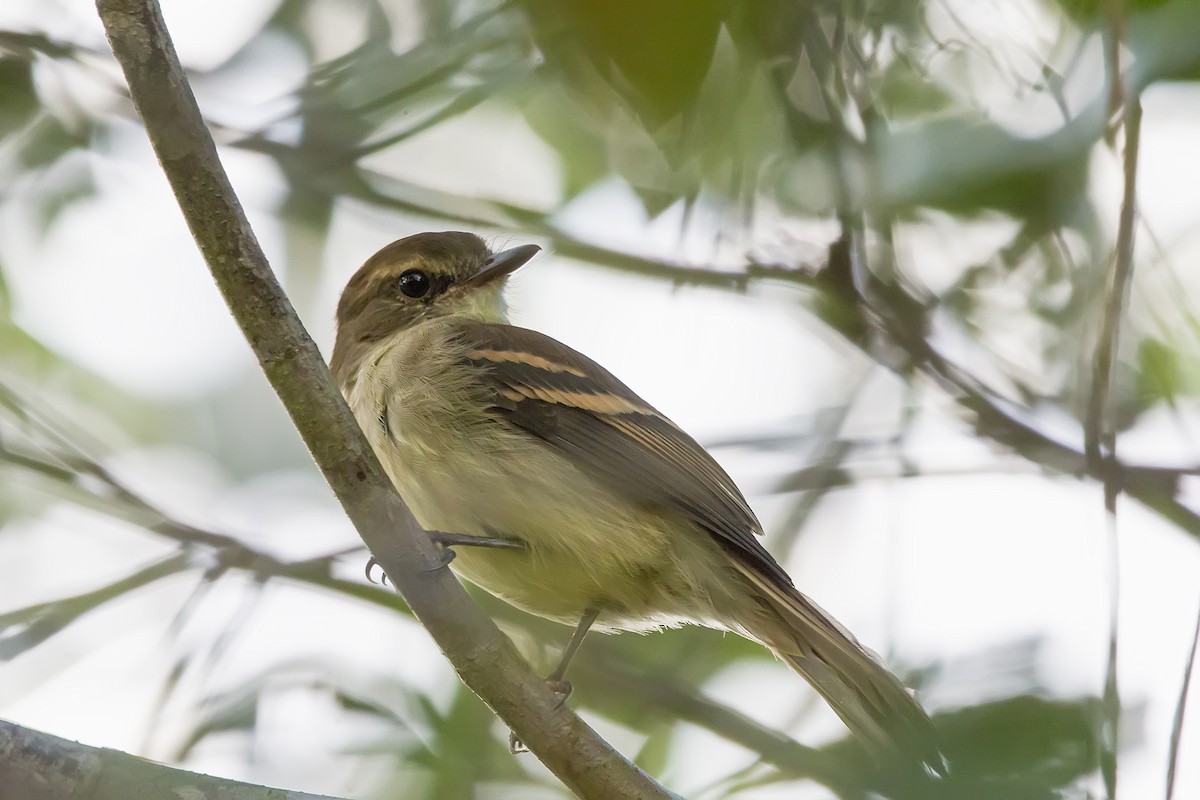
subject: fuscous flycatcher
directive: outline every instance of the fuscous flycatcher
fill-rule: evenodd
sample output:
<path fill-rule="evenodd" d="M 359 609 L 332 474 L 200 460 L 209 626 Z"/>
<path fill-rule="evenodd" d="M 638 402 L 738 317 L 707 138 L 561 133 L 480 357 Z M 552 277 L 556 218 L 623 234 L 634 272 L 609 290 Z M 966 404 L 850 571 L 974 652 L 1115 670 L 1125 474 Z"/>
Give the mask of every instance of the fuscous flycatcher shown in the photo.
<path fill-rule="evenodd" d="M 505 600 L 536 615 L 579 626 L 552 679 L 561 682 L 567 662 L 590 625 L 611 632 L 693 623 L 736 632 L 763 644 L 808 681 L 867 747 L 907 754 L 938 770 L 941 760 L 931 722 L 907 690 L 845 628 L 795 588 L 787 573 L 757 540 L 762 528 L 737 486 L 700 445 L 601 366 L 548 336 L 508 324 L 501 293 L 506 277 L 539 251 L 533 244 L 494 253 L 473 233 L 421 233 L 392 243 L 375 254 L 352 276 L 339 302 L 332 370 L 358 421 L 392 480 L 422 526 L 446 543 L 485 545 L 459 548 L 452 565 L 459 574 Z"/>

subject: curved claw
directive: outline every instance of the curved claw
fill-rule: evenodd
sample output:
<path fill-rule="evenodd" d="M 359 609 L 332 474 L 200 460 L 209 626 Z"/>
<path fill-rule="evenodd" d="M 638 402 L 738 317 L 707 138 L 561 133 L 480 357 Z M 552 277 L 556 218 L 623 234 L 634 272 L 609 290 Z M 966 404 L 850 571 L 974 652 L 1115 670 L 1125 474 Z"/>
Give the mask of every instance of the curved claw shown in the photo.
<path fill-rule="evenodd" d="M 573 692 L 573 686 L 569 681 L 560 679 L 547 678 L 546 682 L 551 691 L 560 698 L 555 707 L 557 709 L 565 705 Z"/>
<path fill-rule="evenodd" d="M 449 546 L 443 544 L 439 546 L 439 562 L 430 567 L 426 568 L 425 572 L 433 572 L 447 568 L 454 559 L 456 555 L 455 551 Z"/>
<path fill-rule="evenodd" d="M 380 565 L 372 555 L 368 560 L 365 567 L 365 576 L 369 583 L 376 583 L 372 576 L 372 568 Z M 381 585 L 386 585 L 389 581 L 386 572 L 381 571 Z"/>
<path fill-rule="evenodd" d="M 517 755 L 530 752 L 528 748 L 517 736 L 514 732 L 510 731 L 509 738 L 509 750 L 512 755 Z"/>

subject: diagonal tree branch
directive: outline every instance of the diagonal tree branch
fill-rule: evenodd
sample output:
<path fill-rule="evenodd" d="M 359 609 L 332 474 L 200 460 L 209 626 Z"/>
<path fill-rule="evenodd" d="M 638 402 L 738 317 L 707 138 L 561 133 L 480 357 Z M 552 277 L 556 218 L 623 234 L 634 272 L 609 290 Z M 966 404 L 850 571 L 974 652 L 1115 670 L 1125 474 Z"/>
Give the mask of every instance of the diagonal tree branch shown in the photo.
<path fill-rule="evenodd" d="M 233 314 L 315 460 L 365 542 L 463 679 L 571 790 L 587 798 L 663 798 L 671 795 L 620 755 L 553 695 L 486 615 L 477 608 L 448 570 L 438 568 L 440 557 L 395 492 L 337 390 L 325 364 L 272 273 L 227 178 L 183 72 L 155 0 L 97 0 L 97 8 L 114 53 L 125 74 L 133 100 L 194 237 Z"/>

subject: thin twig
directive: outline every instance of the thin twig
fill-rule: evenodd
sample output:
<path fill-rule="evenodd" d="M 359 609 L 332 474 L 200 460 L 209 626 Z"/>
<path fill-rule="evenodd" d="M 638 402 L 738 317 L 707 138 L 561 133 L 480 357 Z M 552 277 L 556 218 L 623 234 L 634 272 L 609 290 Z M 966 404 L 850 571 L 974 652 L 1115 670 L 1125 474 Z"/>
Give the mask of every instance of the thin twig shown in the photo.
<path fill-rule="evenodd" d="M 1108 562 L 1110 566 L 1110 622 L 1099 742 L 1101 771 L 1109 800 L 1117 798 L 1119 736 L 1121 708 L 1118 674 L 1120 578 L 1117 502 L 1121 489 L 1116 451 L 1117 434 L 1112 399 L 1114 365 L 1119 348 L 1121 325 L 1133 271 L 1133 249 L 1137 208 L 1136 185 L 1142 111 L 1139 97 L 1125 85 L 1120 63 L 1120 51 L 1125 32 L 1124 11 L 1120 0 L 1108 0 L 1107 9 L 1110 20 L 1106 69 L 1110 82 L 1110 116 L 1120 110 L 1125 134 L 1123 165 L 1124 186 L 1115 253 L 1093 366 L 1093 379 L 1085 431 L 1085 452 L 1101 474 L 1108 532 Z"/>
<path fill-rule="evenodd" d="M 1176 705 L 1169 746 L 1168 768 L 1166 783 L 1166 800 L 1173 800 L 1178 760 L 1185 714 L 1188 700 L 1190 684 L 1195 665 L 1197 650 L 1200 643 L 1200 611 L 1198 611 L 1189 653 L 1185 665 L 1184 674 L 1180 692 Z"/>

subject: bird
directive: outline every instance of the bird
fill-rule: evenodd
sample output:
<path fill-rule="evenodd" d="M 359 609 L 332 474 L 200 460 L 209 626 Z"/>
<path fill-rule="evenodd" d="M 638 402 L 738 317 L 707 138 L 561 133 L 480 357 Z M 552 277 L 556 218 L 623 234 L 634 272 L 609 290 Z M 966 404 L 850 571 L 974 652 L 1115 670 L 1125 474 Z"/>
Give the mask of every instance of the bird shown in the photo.
<path fill-rule="evenodd" d="M 797 589 L 789 575 L 761 543 L 762 526 L 734 481 L 695 440 L 599 364 L 546 334 L 509 324 L 503 291 L 508 277 L 541 249 L 532 243 L 495 252 L 473 232 L 422 232 L 390 243 L 371 256 L 350 278 L 337 304 L 335 342 L 330 363 L 336 381 L 383 467 L 421 526 L 440 544 L 453 548 L 448 564 L 458 575 L 524 611 L 576 627 L 548 682 L 567 695 L 566 668 L 588 631 L 647 631 L 689 623 L 733 632 L 763 644 L 815 689 L 869 752 L 880 758 L 900 756 L 938 774 L 946 767 L 935 727 L 912 693 L 840 623 Z"/>

